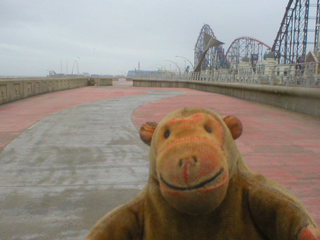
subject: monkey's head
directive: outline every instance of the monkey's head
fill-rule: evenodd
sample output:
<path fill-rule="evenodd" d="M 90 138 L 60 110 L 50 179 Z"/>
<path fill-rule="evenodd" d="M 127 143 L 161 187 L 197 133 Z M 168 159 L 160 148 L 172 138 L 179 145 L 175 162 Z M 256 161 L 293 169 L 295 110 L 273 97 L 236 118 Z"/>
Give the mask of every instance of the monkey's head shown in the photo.
<path fill-rule="evenodd" d="M 234 141 L 242 134 L 242 124 L 235 116 L 229 116 L 222 118 L 217 114 L 205 108 L 190 108 L 184 108 L 173 112 L 168 115 L 158 124 L 154 122 L 148 122 L 142 125 L 140 132 L 141 139 L 147 144 L 151 146 L 150 153 L 150 177 L 156 181 L 165 200 L 177 210 L 193 215 L 203 214 L 211 212 L 219 206 L 225 197 L 228 188 L 229 182 L 236 168 L 236 164 L 239 154 Z"/>

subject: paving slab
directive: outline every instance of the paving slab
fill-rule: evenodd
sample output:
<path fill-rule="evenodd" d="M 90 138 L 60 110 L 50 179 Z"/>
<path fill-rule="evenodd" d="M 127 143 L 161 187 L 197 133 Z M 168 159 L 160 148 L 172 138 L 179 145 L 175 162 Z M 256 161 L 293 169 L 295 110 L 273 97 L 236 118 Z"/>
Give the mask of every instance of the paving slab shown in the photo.
<path fill-rule="evenodd" d="M 0 153 L 0 240 L 11 239 L 82 239 L 97 220 L 110 210 L 134 197 L 146 183 L 148 175 L 148 147 L 139 140 L 138 130 L 143 122 L 153 120 L 160 121 L 169 111 L 186 106 L 198 106 L 207 107 L 223 115 L 233 114 L 240 118 L 244 126 L 244 132 L 237 144 L 250 168 L 267 176 L 285 186 L 305 204 L 318 224 L 320 224 L 320 149 L 320 119 L 265 105 L 237 99 L 226 96 L 187 89 L 149 88 L 141 88 L 131 87 L 132 83 L 121 80 L 112 87 L 90 87 L 47 94 L 0 106 Z"/>

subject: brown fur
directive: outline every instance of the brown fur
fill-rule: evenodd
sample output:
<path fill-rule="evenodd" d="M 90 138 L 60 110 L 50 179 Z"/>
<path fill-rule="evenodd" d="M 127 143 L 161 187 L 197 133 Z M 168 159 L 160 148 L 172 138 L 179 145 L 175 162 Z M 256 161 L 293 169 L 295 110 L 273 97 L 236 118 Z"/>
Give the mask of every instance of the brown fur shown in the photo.
<path fill-rule="evenodd" d="M 176 111 L 165 117 L 159 124 L 154 123 L 148 123 L 141 128 L 140 136 L 146 144 L 151 145 L 150 154 L 150 170 L 148 183 L 139 195 L 126 204 L 117 208 L 102 218 L 88 234 L 86 238 L 91 240 L 114 239 L 146 239 L 150 240 L 177 239 L 189 240 L 194 239 L 296 239 L 300 240 L 315 239 L 320 240 L 320 232 L 315 223 L 300 202 L 285 189 L 276 183 L 250 171 L 247 167 L 236 147 L 234 140 L 241 136 L 242 130 L 241 122 L 233 116 L 223 118 L 208 109 L 200 108 L 185 108 Z"/>

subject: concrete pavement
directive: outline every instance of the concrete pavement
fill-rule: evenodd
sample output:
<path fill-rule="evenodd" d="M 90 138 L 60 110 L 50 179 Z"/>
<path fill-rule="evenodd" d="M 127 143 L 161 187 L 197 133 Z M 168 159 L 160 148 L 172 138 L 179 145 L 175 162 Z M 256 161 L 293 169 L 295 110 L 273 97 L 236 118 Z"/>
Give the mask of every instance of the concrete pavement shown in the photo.
<path fill-rule="evenodd" d="M 302 201 L 320 225 L 320 119 L 264 105 L 215 94 L 186 89 L 134 88 L 130 86 L 131 82 L 119 81 L 112 87 L 88 87 L 47 94 L 0 106 L 0 240 L 13 239 L 82 239 L 98 219 L 113 208 L 135 196 L 146 183 L 148 174 L 148 147 L 140 141 L 137 129 L 143 122 L 153 120 L 158 121 L 170 111 L 185 106 L 200 106 L 207 107 L 223 115 L 234 114 L 240 118 L 244 126 L 244 132 L 237 144 L 246 161 L 251 169 L 261 173 L 284 185 Z"/>

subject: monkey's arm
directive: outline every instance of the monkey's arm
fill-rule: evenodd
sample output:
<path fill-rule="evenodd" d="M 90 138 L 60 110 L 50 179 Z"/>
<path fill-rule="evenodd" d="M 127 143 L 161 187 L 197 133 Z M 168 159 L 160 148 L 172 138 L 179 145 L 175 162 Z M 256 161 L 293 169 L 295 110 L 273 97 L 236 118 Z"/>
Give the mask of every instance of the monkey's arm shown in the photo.
<path fill-rule="evenodd" d="M 320 240 L 320 232 L 315 223 L 307 211 L 300 202 L 286 192 L 284 192 L 276 187 L 274 188 L 268 185 L 262 186 L 259 183 L 259 187 L 252 186 L 249 191 L 249 200 L 250 210 L 254 220 L 260 230 L 271 239 L 276 239 L 283 240 L 281 239 L 312 240 Z"/>
<path fill-rule="evenodd" d="M 107 239 L 118 240 L 136 240 L 141 239 L 142 235 L 143 223 L 143 202 L 141 199 L 140 201 L 128 202 L 130 203 L 121 206 L 112 211 L 99 220 L 96 224 L 90 231 L 84 240 L 103 240 Z"/>

